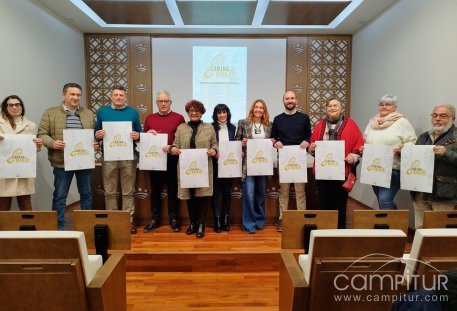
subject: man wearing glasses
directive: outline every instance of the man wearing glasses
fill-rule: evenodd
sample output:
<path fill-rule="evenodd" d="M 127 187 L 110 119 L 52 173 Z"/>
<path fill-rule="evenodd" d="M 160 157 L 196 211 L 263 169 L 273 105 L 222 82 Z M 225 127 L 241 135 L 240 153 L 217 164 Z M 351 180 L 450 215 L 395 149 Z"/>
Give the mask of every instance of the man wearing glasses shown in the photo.
<path fill-rule="evenodd" d="M 167 162 L 167 171 L 150 171 L 151 195 L 151 208 L 152 218 L 151 223 L 144 227 L 144 233 L 150 232 L 160 227 L 161 197 L 162 186 L 167 185 L 168 209 L 168 218 L 172 231 L 177 232 L 181 231 L 180 223 L 178 218 L 179 202 L 177 196 L 178 185 L 177 180 L 177 169 L 178 157 L 171 154 L 170 150 L 170 146 L 174 140 L 177 127 L 185 121 L 183 116 L 171 110 L 172 99 L 169 92 L 162 90 L 157 92 L 156 101 L 158 112 L 151 114 L 146 118 L 143 131 L 149 133 L 158 134 L 168 134 L 168 143 L 163 147 L 163 151 L 168 153 Z"/>
<path fill-rule="evenodd" d="M 416 228 L 421 228 L 423 224 L 423 214 L 425 210 L 455 210 L 457 205 L 457 130 L 454 124 L 455 120 L 455 109 L 454 105 L 442 104 L 434 107 L 431 117 L 432 130 L 421 134 L 416 143 L 418 145 L 434 145 L 433 150 L 435 157 L 433 193 L 423 193 L 413 192 L 413 201 L 415 209 L 415 224 Z"/>

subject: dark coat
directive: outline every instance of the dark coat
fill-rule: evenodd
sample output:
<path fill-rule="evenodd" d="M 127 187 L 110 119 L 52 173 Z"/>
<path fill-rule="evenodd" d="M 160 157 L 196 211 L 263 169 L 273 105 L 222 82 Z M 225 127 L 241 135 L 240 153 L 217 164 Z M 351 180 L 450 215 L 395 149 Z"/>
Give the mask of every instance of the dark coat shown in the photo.
<path fill-rule="evenodd" d="M 444 133 L 433 142 L 428 131 L 420 135 L 415 145 L 442 145 L 446 147 L 446 152 L 441 156 L 435 156 L 433 192 L 432 194 L 426 193 L 423 194 L 425 200 L 429 200 L 443 202 L 457 203 L 457 128 L 453 125 L 448 131 Z"/>

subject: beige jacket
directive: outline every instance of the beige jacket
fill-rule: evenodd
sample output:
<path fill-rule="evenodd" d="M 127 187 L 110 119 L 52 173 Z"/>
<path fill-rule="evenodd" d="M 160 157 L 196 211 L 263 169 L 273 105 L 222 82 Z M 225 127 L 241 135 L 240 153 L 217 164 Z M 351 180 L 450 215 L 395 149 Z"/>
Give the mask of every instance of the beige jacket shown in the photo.
<path fill-rule="evenodd" d="M 0 197 L 14 197 L 24 195 L 29 195 L 35 193 L 35 178 L 10 178 L 6 179 L 0 179 Z M 0 134 L 29 134 L 33 135 L 36 134 L 36 124 L 28 119 L 24 115 L 23 119 L 23 123 L 14 130 L 8 120 L 5 120 L 0 114 Z"/>
<path fill-rule="evenodd" d="M 64 155 L 63 150 L 57 150 L 53 149 L 53 144 L 55 140 L 63 140 L 63 129 L 66 129 L 66 121 L 67 115 L 63 108 L 63 103 L 58 106 L 48 108 L 44 113 L 41 119 L 38 131 L 38 137 L 42 138 L 43 144 L 48 150 L 48 158 L 52 167 L 64 168 Z M 95 124 L 93 112 L 80 106 L 80 110 L 79 113 L 81 122 L 84 129 L 94 129 Z"/>
<path fill-rule="evenodd" d="M 216 134 L 213 126 L 207 123 L 201 122 L 198 127 L 195 139 L 196 149 L 213 149 L 217 151 L 217 147 Z M 192 134 L 192 128 L 186 123 L 179 125 L 175 134 L 175 139 L 172 146 L 182 149 L 190 149 L 190 141 Z M 195 197 L 213 196 L 213 172 L 212 157 L 208 158 L 209 187 L 203 188 L 195 188 Z M 180 174 L 178 168 L 178 197 L 182 200 L 186 200 L 190 199 L 190 189 L 185 188 L 181 188 Z M 179 162 L 178 167 L 179 169 Z"/>

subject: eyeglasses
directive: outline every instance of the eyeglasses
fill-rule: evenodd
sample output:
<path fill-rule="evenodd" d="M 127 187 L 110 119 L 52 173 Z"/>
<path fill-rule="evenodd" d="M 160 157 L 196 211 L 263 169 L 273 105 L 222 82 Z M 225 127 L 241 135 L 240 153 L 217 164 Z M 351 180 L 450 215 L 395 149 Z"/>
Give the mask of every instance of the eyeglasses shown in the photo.
<path fill-rule="evenodd" d="M 12 104 L 7 104 L 8 108 L 22 108 L 20 103 L 10 103 Z"/>
<path fill-rule="evenodd" d="M 431 116 L 433 118 L 445 119 L 449 117 L 450 117 L 450 115 L 443 113 L 442 114 L 432 113 Z"/>
<path fill-rule="evenodd" d="M 379 103 L 379 107 L 390 107 L 394 104 L 391 103 Z"/>
<path fill-rule="evenodd" d="M 171 102 L 171 100 L 157 100 L 156 103 L 159 104 L 163 103 L 167 104 Z"/>
<path fill-rule="evenodd" d="M 194 109 L 190 109 L 189 112 L 190 113 L 201 113 L 201 111 L 199 110 Z"/>

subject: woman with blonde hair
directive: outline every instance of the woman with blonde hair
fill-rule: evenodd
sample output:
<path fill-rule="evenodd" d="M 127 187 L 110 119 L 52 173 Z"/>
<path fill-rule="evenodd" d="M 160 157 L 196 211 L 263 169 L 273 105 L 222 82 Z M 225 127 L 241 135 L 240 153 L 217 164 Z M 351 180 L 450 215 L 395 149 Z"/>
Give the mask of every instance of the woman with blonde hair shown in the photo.
<path fill-rule="evenodd" d="M 266 176 L 247 176 L 246 149 L 248 139 L 263 139 L 270 138 L 271 134 L 272 124 L 269 119 L 269 115 L 266 103 L 261 99 L 256 99 L 251 106 L 247 118 L 238 122 L 237 131 L 235 136 L 235 140 L 241 140 L 243 151 L 242 176 L 242 191 L 243 195 L 242 202 L 242 229 L 248 233 L 254 233 L 258 230 L 262 230 L 265 224 L 265 206 L 266 184 Z"/>

